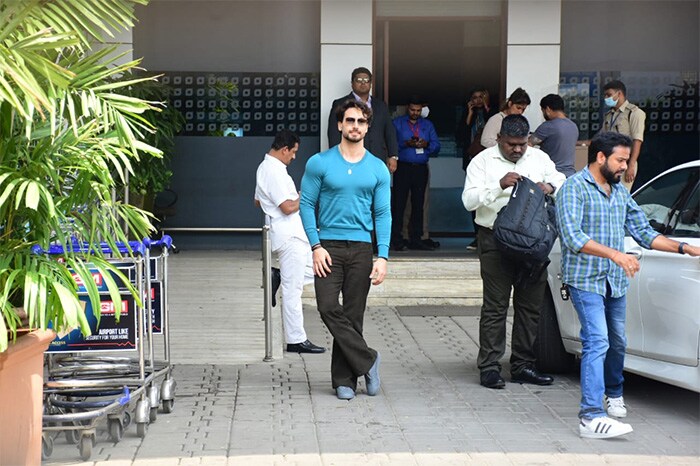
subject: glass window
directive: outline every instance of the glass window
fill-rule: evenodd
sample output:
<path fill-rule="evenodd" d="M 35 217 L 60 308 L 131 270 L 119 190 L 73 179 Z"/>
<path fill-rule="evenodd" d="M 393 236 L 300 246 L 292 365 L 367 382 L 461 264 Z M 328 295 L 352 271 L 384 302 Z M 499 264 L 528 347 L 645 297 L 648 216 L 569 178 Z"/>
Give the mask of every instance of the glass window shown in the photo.
<path fill-rule="evenodd" d="M 634 197 L 636 201 L 647 216 L 653 228 L 663 234 L 672 234 L 680 215 L 684 217 L 683 224 L 687 226 L 686 221 L 692 220 L 692 212 L 686 213 L 689 209 L 693 209 L 693 201 L 697 209 L 698 199 L 697 188 L 700 171 L 698 167 L 689 167 L 689 168 L 672 172 L 658 179 L 638 192 Z M 697 210 L 694 221 L 697 222 Z"/>

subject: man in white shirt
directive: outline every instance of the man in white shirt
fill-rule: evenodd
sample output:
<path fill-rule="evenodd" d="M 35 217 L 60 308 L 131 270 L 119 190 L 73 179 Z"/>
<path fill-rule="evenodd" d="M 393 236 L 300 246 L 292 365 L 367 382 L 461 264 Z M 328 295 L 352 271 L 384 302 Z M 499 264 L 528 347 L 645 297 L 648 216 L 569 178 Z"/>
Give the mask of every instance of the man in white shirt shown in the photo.
<path fill-rule="evenodd" d="M 544 296 L 546 281 L 545 267 L 527 281 L 518 280 L 523 265 L 505 258 L 498 248 L 493 236 L 493 225 L 499 211 L 508 203 L 513 187 L 521 177 L 526 177 L 537 183 L 545 194 L 554 193 L 565 181 L 565 175 L 556 171 L 555 165 L 545 152 L 528 146 L 529 123 L 525 117 L 514 114 L 504 117 L 497 139 L 497 145 L 486 149 L 473 158 L 468 166 L 462 200 L 466 210 L 476 211 L 476 222 L 479 226 L 478 233 L 478 249 L 483 287 L 483 298 L 479 334 L 480 346 L 477 362 L 480 372 L 480 382 L 484 387 L 497 389 L 504 388 L 505 382 L 500 374 L 501 368 L 500 360 L 505 353 L 506 341 L 506 320 L 510 296 L 513 289 L 514 321 L 512 335 L 511 375 L 513 382 L 548 385 L 553 382 L 552 377 L 539 373 L 535 367 L 534 342 L 537 333 L 539 312 Z"/>
<path fill-rule="evenodd" d="M 313 282 L 313 272 L 310 246 L 299 215 L 299 195 L 293 180 L 287 171 L 287 167 L 295 157 L 299 147 L 300 138 L 296 134 L 288 130 L 282 130 L 276 135 L 270 150 L 257 170 L 256 179 L 255 200 L 265 213 L 270 226 L 272 251 L 277 255 L 280 266 L 282 297 L 282 309 L 287 351 L 301 353 L 323 353 L 326 349 L 315 345 L 308 340 L 303 325 L 303 314 L 301 298 L 304 285 Z"/>

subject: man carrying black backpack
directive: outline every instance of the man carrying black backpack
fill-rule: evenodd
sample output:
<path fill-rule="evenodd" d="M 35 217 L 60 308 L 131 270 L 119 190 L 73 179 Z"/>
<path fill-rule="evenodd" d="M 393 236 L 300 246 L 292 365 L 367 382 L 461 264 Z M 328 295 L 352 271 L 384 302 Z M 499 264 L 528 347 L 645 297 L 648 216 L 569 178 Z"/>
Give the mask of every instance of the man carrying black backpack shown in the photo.
<path fill-rule="evenodd" d="M 500 360 L 505 353 L 506 341 L 506 320 L 511 290 L 513 290 L 514 320 L 512 335 L 511 375 L 513 382 L 550 385 L 553 381 L 552 377 L 540 373 L 535 369 L 534 341 L 536 337 L 540 310 L 546 285 L 546 269 L 542 269 L 536 276 L 523 281 L 521 272 L 522 264 L 502 253 L 494 239 L 493 226 L 499 211 L 507 204 L 514 186 L 524 177 L 530 178 L 545 194 L 552 194 L 562 185 L 566 178 L 564 174 L 557 172 L 554 164 L 545 152 L 528 146 L 529 125 L 527 119 L 521 115 L 508 115 L 503 121 L 496 145 L 479 153 L 468 166 L 462 200 L 466 210 L 476 211 L 476 222 L 480 227 L 478 231 L 478 248 L 483 286 L 483 299 L 479 332 L 480 348 L 477 361 L 480 372 L 480 384 L 488 388 L 503 388 L 506 384 L 502 377 Z"/>

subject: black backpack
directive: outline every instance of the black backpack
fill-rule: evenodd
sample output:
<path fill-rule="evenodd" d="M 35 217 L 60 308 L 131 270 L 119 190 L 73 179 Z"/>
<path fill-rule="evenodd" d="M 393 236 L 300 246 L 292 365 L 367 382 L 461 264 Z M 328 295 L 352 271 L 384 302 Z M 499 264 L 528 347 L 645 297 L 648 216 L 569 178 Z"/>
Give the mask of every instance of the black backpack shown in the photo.
<path fill-rule="evenodd" d="M 496 242 L 503 254 L 509 258 L 535 266 L 549 263 L 548 256 L 557 237 L 556 216 L 553 197 L 544 194 L 534 181 L 523 177 L 513 188 L 508 204 L 499 211 L 493 227 L 493 231 Z"/>

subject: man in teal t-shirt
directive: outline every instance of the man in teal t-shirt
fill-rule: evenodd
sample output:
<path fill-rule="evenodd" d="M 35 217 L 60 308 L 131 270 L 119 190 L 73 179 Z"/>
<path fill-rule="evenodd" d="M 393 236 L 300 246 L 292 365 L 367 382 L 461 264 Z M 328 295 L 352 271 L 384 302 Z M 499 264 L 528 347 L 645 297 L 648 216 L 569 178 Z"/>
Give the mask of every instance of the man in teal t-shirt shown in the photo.
<path fill-rule="evenodd" d="M 359 376 L 365 376 L 367 395 L 374 396 L 379 392 L 379 353 L 367 345 L 362 333 L 364 316 L 370 284 L 380 285 L 386 276 L 391 226 L 390 195 L 390 174 L 385 164 L 364 148 L 363 141 L 371 122 L 371 110 L 362 102 L 348 100 L 337 108 L 337 126 L 342 135 L 340 144 L 311 157 L 307 163 L 301 186 L 300 215 L 313 252 L 313 261 L 317 307 L 321 317 L 334 339 L 333 344 L 331 370 L 332 383 L 338 398 L 348 400 L 354 398 Z M 379 258 L 373 262 L 371 236 L 375 223 Z M 339 294 L 343 291 L 343 303 L 339 303 Z"/>

